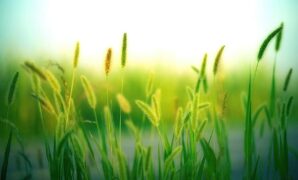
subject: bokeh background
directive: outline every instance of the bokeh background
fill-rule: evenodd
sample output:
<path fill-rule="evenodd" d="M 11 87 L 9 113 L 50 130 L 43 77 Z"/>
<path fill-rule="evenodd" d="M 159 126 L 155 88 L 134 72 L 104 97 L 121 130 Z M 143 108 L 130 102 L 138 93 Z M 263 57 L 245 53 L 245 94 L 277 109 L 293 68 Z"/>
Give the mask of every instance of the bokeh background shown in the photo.
<path fill-rule="evenodd" d="M 296 73 L 298 68 L 297 58 L 298 46 L 298 25 L 297 16 L 298 0 L 266 0 L 260 1 L 256 0 L 196 1 L 159 1 L 155 0 L 147 1 L 92 1 L 74 0 L 70 1 L 52 0 L 0 0 L 0 117 L 6 118 L 6 111 L 5 98 L 9 83 L 15 71 L 19 71 L 21 76 L 16 96 L 15 106 L 12 107 L 11 120 L 18 125 L 23 134 L 32 135 L 39 133 L 39 123 L 36 105 L 34 99 L 30 96 L 31 92 L 30 78 L 21 65 L 26 60 L 34 61 L 38 65 L 49 68 L 69 82 L 75 43 L 80 40 L 81 48 L 79 67 L 79 74 L 84 74 L 90 79 L 96 91 L 99 103 L 98 112 L 101 112 L 106 99 L 106 87 L 110 89 L 113 102 L 113 110 L 117 116 L 119 108 L 116 103 L 114 95 L 120 91 L 121 78 L 120 59 L 122 33 L 127 32 L 128 36 L 128 62 L 125 71 L 125 83 L 124 94 L 133 106 L 132 118 L 136 123 L 141 115 L 134 103 L 134 99 L 145 99 L 145 86 L 150 74 L 154 74 L 154 86 L 162 89 L 163 120 L 171 126 L 177 107 L 184 106 L 187 98 L 186 87 L 195 85 L 197 74 L 191 69 L 192 65 L 199 67 L 204 53 L 208 53 L 208 63 L 209 83 L 212 88 L 212 66 L 217 51 L 222 45 L 226 45 L 221 66 L 221 89 L 223 94 L 228 94 L 228 103 L 226 117 L 232 124 L 242 124 L 244 117 L 241 105 L 241 96 L 246 91 L 248 78 L 249 66 L 254 66 L 256 62 L 256 56 L 261 43 L 269 32 L 284 22 L 284 32 L 281 51 L 278 55 L 278 87 L 280 92 L 289 67 L 294 69 L 293 77 L 290 87 L 290 93 L 297 97 L 296 85 L 298 82 Z M 269 97 L 269 83 L 274 55 L 274 51 L 268 50 L 260 67 L 256 83 L 254 104 L 256 108 Z M 74 94 L 77 107 L 84 118 L 92 118 L 91 112 L 87 105 L 80 82 L 76 81 Z M 111 74 L 108 81 L 106 81 L 103 67 L 106 50 L 111 47 L 113 49 Z M 54 66 L 50 65 L 58 62 L 66 71 L 62 73 Z M 56 122 L 48 122 L 49 132 Z M 202 96 L 202 101 L 208 100 L 208 94 Z M 293 117 L 298 117 L 298 113 L 294 111 Z M 294 108 L 298 108 L 296 102 Z"/>

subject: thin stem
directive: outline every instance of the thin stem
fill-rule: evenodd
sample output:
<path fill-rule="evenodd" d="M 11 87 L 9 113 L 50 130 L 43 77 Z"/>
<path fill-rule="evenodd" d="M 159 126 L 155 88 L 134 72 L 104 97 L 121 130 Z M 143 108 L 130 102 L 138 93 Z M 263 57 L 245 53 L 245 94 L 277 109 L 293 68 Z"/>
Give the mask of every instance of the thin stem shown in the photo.
<path fill-rule="evenodd" d="M 70 94 L 69 94 L 67 107 L 66 118 L 65 127 L 69 126 L 68 125 L 69 118 L 70 114 L 70 109 L 71 101 L 73 90 L 75 80 L 75 76 L 76 68 L 74 68 L 72 72 L 72 78 L 71 83 Z"/>
<path fill-rule="evenodd" d="M 119 147 L 121 151 L 121 145 L 122 147 L 121 141 L 121 137 L 122 123 L 122 114 L 120 106 L 119 109 L 119 118 L 120 116 L 119 125 Z M 122 68 L 122 73 L 121 88 L 121 94 L 123 94 L 124 82 L 124 72 Z"/>
<path fill-rule="evenodd" d="M 257 72 L 258 68 L 259 62 L 257 62 L 253 76 L 252 85 L 253 87 L 254 85 L 254 84 Z"/>
<path fill-rule="evenodd" d="M 140 130 L 142 132 L 144 127 L 146 118 L 145 113 L 142 113 L 142 124 Z M 149 101 L 149 96 L 146 96 L 146 101 L 144 102 L 148 103 Z M 151 128 L 152 130 L 152 125 Z"/>
<path fill-rule="evenodd" d="M 100 133 L 100 128 L 98 119 L 97 114 L 95 108 L 92 108 L 93 113 L 96 123 L 97 130 L 98 132 L 98 136 L 101 136 Z M 101 138 L 102 138 L 103 137 L 101 137 Z"/>
<path fill-rule="evenodd" d="M 167 150 L 166 143 L 163 138 L 163 135 L 162 135 L 160 130 L 158 126 L 156 128 L 160 137 L 162 144 L 165 150 L 166 148 Z"/>
<path fill-rule="evenodd" d="M 7 109 L 7 113 L 6 116 L 8 122 L 9 120 L 9 115 L 10 105 L 8 105 Z M 7 128 L 7 124 L 5 124 L 5 130 Z"/>
<path fill-rule="evenodd" d="M 106 100 L 107 102 L 106 101 L 108 107 L 109 105 L 109 95 L 108 82 L 108 76 L 106 76 L 106 86 L 107 84 L 106 89 Z"/>

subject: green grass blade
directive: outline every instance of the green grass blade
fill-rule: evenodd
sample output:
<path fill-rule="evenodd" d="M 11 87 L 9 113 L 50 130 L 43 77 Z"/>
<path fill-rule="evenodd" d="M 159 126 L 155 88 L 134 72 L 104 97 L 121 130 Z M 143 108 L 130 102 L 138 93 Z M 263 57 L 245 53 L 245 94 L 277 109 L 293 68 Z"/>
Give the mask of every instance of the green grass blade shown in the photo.
<path fill-rule="evenodd" d="M 257 179 L 257 172 L 260 158 L 260 156 L 258 156 L 254 169 L 253 173 L 252 174 L 251 179 Z"/>
<path fill-rule="evenodd" d="M 61 139 L 58 145 L 57 150 L 57 154 L 59 155 L 61 154 L 63 149 L 66 145 L 67 142 L 71 136 L 74 132 L 74 129 L 69 129 L 71 130 L 67 131 Z"/>
<path fill-rule="evenodd" d="M 15 91 L 19 75 L 19 72 L 16 72 L 13 78 L 9 88 L 7 99 L 7 104 L 10 105 L 13 103 L 14 95 L 15 95 Z"/>
<path fill-rule="evenodd" d="M 204 170 L 203 172 L 206 159 L 205 156 L 204 156 L 200 164 L 199 169 L 197 174 L 197 178 L 195 179 L 203 179 L 203 174 Z"/>
<path fill-rule="evenodd" d="M 251 176 L 252 169 L 253 153 L 253 138 L 252 116 L 252 112 L 251 107 L 252 102 L 251 104 L 252 85 L 251 72 L 250 70 L 249 78 L 248 91 L 248 95 L 246 103 L 246 109 L 245 122 L 244 147 L 245 165 L 246 172 L 246 176 L 249 177 Z"/>
<path fill-rule="evenodd" d="M 197 74 L 201 73 L 200 72 L 198 68 L 194 66 L 191 66 L 192 70 Z"/>
<path fill-rule="evenodd" d="M 205 157 L 208 164 L 208 167 L 212 169 L 215 174 L 217 161 L 215 153 L 208 142 L 204 139 L 203 138 L 200 142 L 201 146 L 203 150 L 204 156 Z"/>
<path fill-rule="evenodd" d="M 262 112 L 265 112 L 265 108 L 267 107 L 266 104 L 262 104 L 264 105 L 259 106 L 255 113 L 253 117 L 253 127 L 254 127 L 258 119 Z"/>
<path fill-rule="evenodd" d="M 5 151 L 4 155 L 4 159 L 2 164 L 1 173 L 1 180 L 5 180 L 6 179 L 8 166 L 9 161 L 9 157 L 11 148 L 12 136 L 13 133 L 11 129 L 10 132 L 8 140 Z"/>
<path fill-rule="evenodd" d="M 145 161 L 145 172 L 148 172 L 152 161 L 151 158 L 152 160 L 152 154 L 151 156 L 152 149 L 150 145 L 147 149 Z"/>
<path fill-rule="evenodd" d="M 287 103 L 286 114 L 288 116 L 290 116 L 291 111 L 293 103 L 293 98 L 295 97 L 291 96 L 288 101 Z"/>
<path fill-rule="evenodd" d="M 176 147 L 166 159 L 165 162 L 165 171 L 168 171 L 170 167 L 170 166 L 173 162 L 174 158 L 182 151 L 182 146 L 177 146 L 179 147 Z"/>
<path fill-rule="evenodd" d="M 276 111 L 275 109 L 276 107 L 276 82 L 275 78 L 276 68 L 276 61 L 274 61 L 273 70 L 271 84 L 271 91 L 270 96 L 269 107 L 270 117 L 272 118 L 274 115 Z"/>
<path fill-rule="evenodd" d="M 280 155 L 279 150 L 279 146 L 280 148 L 279 142 L 278 133 L 276 129 L 274 129 L 273 132 L 273 152 L 274 160 L 275 168 L 278 168 L 279 166 L 279 158 L 280 160 L 279 153 Z"/>

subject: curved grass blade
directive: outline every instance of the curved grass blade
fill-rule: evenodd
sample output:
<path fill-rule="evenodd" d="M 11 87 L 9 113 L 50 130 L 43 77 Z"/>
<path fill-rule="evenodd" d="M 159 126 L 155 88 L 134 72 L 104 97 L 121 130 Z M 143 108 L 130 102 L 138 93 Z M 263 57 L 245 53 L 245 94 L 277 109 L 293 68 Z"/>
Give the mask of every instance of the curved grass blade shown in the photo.
<path fill-rule="evenodd" d="M 74 129 L 71 129 L 67 132 L 66 132 L 60 141 L 58 145 L 57 152 L 58 155 L 60 155 L 66 144 L 66 143 L 71 136 L 73 132 L 74 134 Z"/>
<path fill-rule="evenodd" d="M 203 150 L 204 156 L 205 157 L 208 164 L 208 167 L 213 168 L 211 169 L 216 170 L 216 157 L 214 152 L 210 145 L 206 140 L 207 139 L 202 139 L 200 142 L 201 145 Z"/>
<path fill-rule="evenodd" d="M 165 171 L 167 171 L 170 167 L 170 166 L 172 163 L 174 159 L 182 150 L 182 146 L 181 145 L 177 147 L 176 147 L 167 158 L 165 161 Z"/>
<path fill-rule="evenodd" d="M 292 108 L 293 102 L 293 98 L 295 97 L 291 96 L 288 101 L 287 104 L 286 111 L 286 115 L 289 116 Z"/>

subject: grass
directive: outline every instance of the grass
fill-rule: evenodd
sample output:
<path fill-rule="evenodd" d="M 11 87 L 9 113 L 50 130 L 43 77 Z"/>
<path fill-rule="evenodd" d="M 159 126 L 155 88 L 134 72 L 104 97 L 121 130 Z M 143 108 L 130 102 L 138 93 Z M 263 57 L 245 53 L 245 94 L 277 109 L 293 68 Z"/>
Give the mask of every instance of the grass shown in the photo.
<path fill-rule="evenodd" d="M 200 68 L 192 66 L 197 79 L 192 87 L 186 87 L 184 92 L 187 96 L 186 102 L 178 104 L 173 115 L 175 119 L 172 124 L 167 124 L 162 105 L 163 98 L 167 95 L 156 83 L 151 73 L 144 88 L 144 98 L 131 99 L 126 97 L 124 91 L 124 69 L 127 65 L 127 34 L 124 32 L 122 42 L 121 67 L 122 72 L 120 87 L 114 93 L 110 93 L 107 86 L 107 100 L 104 106 L 99 106 L 96 85 L 84 75 L 80 76 L 80 85 L 76 83 L 77 70 L 79 66 L 80 43 L 76 43 L 70 85 L 63 73 L 64 69 L 59 65 L 62 75 L 59 80 L 57 74 L 49 69 L 42 68 L 32 62 L 26 61 L 23 66 L 31 80 L 32 87 L 31 91 L 39 113 L 40 126 L 51 179 L 90 179 L 90 171 L 87 160 L 89 154 L 96 165 L 97 176 L 102 176 L 106 179 L 185 179 L 231 179 L 233 166 L 230 153 L 229 134 L 227 127 L 226 109 L 228 96 L 227 90 L 221 87 L 221 65 L 224 61 L 224 51 L 227 47 L 221 46 L 213 62 L 212 74 L 213 82 L 208 74 L 208 54 L 204 55 Z M 296 177 L 289 174 L 289 152 L 298 153 L 288 145 L 288 129 L 287 124 L 291 114 L 294 98 L 288 92 L 293 71 L 291 68 L 285 78 L 281 96 L 277 93 L 276 70 L 277 54 L 280 50 L 283 30 L 283 23 L 275 30 L 269 34 L 260 47 L 254 71 L 249 68 L 246 94 L 243 99 L 244 113 L 244 134 L 243 139 L 244 179 L 266 179 L 276 177 L 283 179 L 290 179 Z M 254 102 L 256 83 L 259 79 L 257 75 L 259 64 L 264 57 L 265 52 L 275 39 L 275 56 L 270 87 L 269 98 L 256 107 Z M 270 131 L 271 136 L 268 157 L 270 161 L 265 161 L 258 152 L 256 133 L 258 123 L 262 124 L 261 128 L 267 127 Z M 122 147 L 122 122 L 134 138 L 133 160 L 129 158 Z M 7 170 L 12 143 L 13 130 L 11 130 L 6 147 L 1 172 L 1 180 L 6 178 Z M 13 102 L 19 76 L 16 72 L 11 83 L 7 96 L 8 111 Z M 87 118 L 83 116 L 77 104 L 77 98 L 83 98 L 87 103 L 92 115 Z M 111 67 L 112 49 L 108 48 L 105 62 L 106 83 L 111 75 Z M 156 146 L 148 138 L 144 139 L 145 125 L 147 119 L 151 130 L 151 137 L 158 137 Z M 49 133 L 45 124 L 49 121 L 55 121 L 54 133 Z M 115 111 L 115 104 L 110 103 L 109 96 L 117 101 L 119 108 L 119 116 Z M 74 96 L 74 91 L 82 90 L 83 96 L 79 97 Z M 24 159 L 30 167 L 30 162 L 24 152 Z M 139 116 L 132 116 L 133 111 L 139 112 Z M 12 124 L 7 116 L 6 124 Z M 265 174 L 261 167 L 266 169 L 269 174 Z M 274 163 L 274 167 L 270 166 L 271 159 Z M 66 81 L 61 84 L 61 79 Z M 266 121 L 261 120 L 265 116 Z M 170 126 L 169 130 L 165 129 Z"/>

